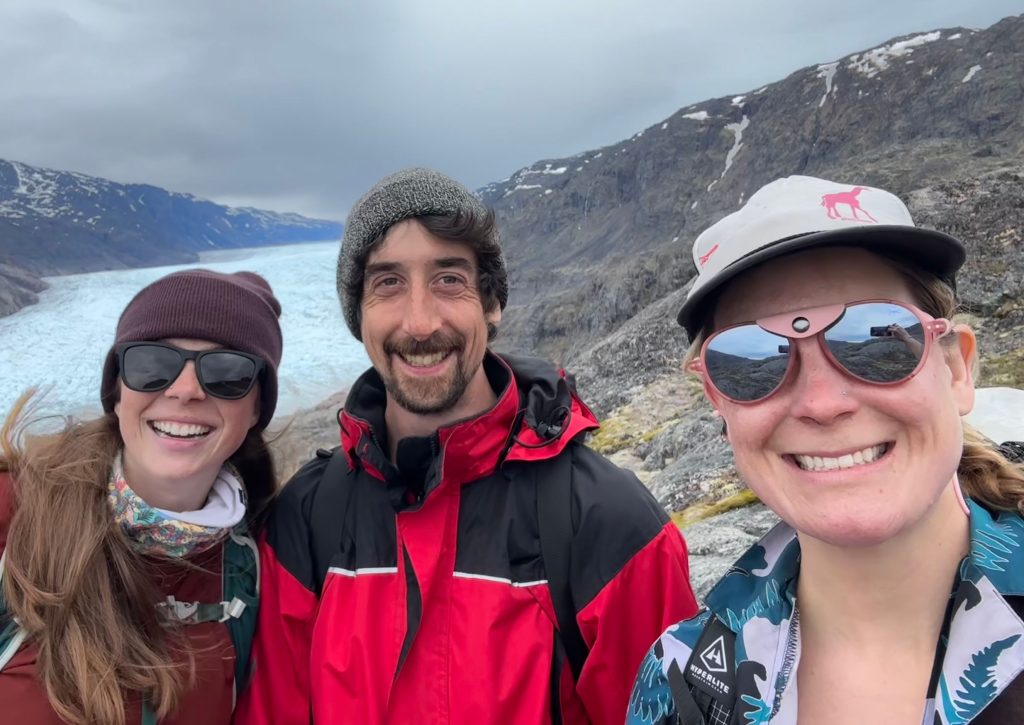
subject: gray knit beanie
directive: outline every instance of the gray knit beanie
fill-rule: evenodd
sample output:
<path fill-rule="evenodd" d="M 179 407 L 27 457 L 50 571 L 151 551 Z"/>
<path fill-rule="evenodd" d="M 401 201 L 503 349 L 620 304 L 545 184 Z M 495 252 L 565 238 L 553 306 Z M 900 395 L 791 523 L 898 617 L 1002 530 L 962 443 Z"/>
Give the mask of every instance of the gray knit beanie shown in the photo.
<path fill-rule="evenodd" d="M 277 402 L 277 370 L 282 354 L 282 335 L 279 323 L 281 307 L 268 282 L 256 273 L 244 271 L 229 274 L 203 269 L 190 269 L 168 274 L 145 287 L 128 303 L 119 320 L 114 344 L 108 352 L 101 381 L 101 401 L 105 412 L 111 412 L 117 400 L 119 371 L 114 346 L 122 342 L 153 341 L 171 338 L 188 338 L 208 341 L 257 356 L 267 365 L 261 378 L 259 430 L 265 428 L 272 418 Z"/>
<path fill-rule="evenodd" d="M 440 172 L 424 168 L 410 168 L 395 173 L 382 179 L 354 204 L 347 219 L 337 266 L 337 288 L 345 320 L 354 337 L 361 341 L 360 310 L 364 265 L 372 244 L 392 226 L 400 221 L 421 216 L 469 213 L 484 215 L 490 211 L 479 199 L 461 184 Z M 503 310 L 507 302 L 507 285 L 504 258 L 498 253 L 495 269 L 487 270 L 500 279 L 497 291 L 499 305 Z M 500 249 L 496 230 L 487 242 Z"/>

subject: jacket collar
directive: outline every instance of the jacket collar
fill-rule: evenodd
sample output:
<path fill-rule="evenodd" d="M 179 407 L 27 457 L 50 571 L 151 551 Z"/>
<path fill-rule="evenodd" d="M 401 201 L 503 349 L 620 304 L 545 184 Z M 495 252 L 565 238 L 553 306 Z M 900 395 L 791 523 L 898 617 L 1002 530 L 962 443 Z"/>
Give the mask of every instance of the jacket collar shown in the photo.
<path fill-rule="evenodd" d="M 736 631 L 755 613 L 789 616 L 794 599 L 800 560 L 799 542 L 794 529 L 784 522 L 780 522 L 738 559 L 723 578 L 709 592 L 706 598 L 709 607 Z M 957 592 L 965 583 L 976 584 L 984 579 L 988 580 L 992 592 L 1004 596 L 1024 596 L 1024 519 L 1014 513 L 1002 512 L 995 515 L 971 499 L 967 499 L 970 512 L 970 551 L 961 564 L 956 585 Z M 730 615 L 737 626 L 732 626 Z"/>
<path fill-rule="evenodd" d="M 545 459 L 555 456 L 580 432 L 598 427 L 595 417 L 576 395 L 572 378 L 549 363 L 537 359 L 517 356 L 500 356 L 488 351 L 482 364 L 498 399 L 494 406 L 478 415 L 443 427 L 422 441 L 432 449 L 432 458 L 438 467 L 436 485 L 442 482 L 460 484 L 476 480 L 492 472 L 504 461 Z M 363 374 L 352 387 L 344 408 L 339 414 L 342 446 L 351 466 L 361 465 L 378 478 L 389 481 L 397 477 L 398 471 L 385 454 L 387 437 L 384 416 L 387 398 L 382 379 L 373 368 Z M 414 444 L 414 439 L 406 439 L 399 445 Z"/>

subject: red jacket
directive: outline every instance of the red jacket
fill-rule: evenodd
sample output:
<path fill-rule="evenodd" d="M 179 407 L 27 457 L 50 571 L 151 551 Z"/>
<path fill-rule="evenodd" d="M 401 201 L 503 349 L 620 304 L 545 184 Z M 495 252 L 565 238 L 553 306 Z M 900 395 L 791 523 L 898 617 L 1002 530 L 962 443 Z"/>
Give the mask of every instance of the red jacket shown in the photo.
<path fill-rule="evenodd" d="M 696 612 L 683 538 L 641 483 L 633 476 L 571 439 L 598 424 L 555 369 L 537 360 L 505 360 L 489 354 L 483 365 L 500 400 L 489 412 L 441 429 L 429 437 L 402 440 L 393 466 L 383 447 L 385 393 L 379 376 L 371 369 L 354 386 L 339 418 L 348 471 L 344 480 L 325 480 L 326 457 L 307 464 L 281 492 L 261 547 L 262 597 L 254 655 L 254 678 L 241 700 L 235 722 L 250 725 L 357 723 L 551 723 L 553 706 L 552 680 L 559 681 L 560 718 L 566 723 L 622 723 L 633 677 L 648 646 L 669 624 Z M 568 453 L 573 445 L 573 529 L 571 585 L 577 622 L 590 651 L 578 684 L 556 656 L 555 617 L 539 547 L 536 486 L 558 483 L 534 477 L 539 461 Z M 330 506 L 332 487 L 349 487 L 343 509 Z M 547 439 L 537 433 L 559 423 L 562 432 Z"/>
<path fill-rule="evenodd" d="M 224 725 L 230 722 L 234 699 L 235 655 L 226 624 L 215 622 L 188 625 L 184 630 L 195 654 L 197 686 L 185 694 L 176 713 L 161 721 L 161 725 Z M 37 648 L 29 639 L 0 673 L 0 721 L 30 725 L 64 725 L 51 706 L 44 687 L 36 676 Z M 164 595 L 171 594 L 181 601 L 215 602 L 220 600 L 222 592 L 220 545 L 192 559 L 193 568 L 184 569 L 154 560 L 150 561 L 152 573 Z M 5 548 L 12 510 L 11 484 L 9 474 L 0 472 L 0 550 Z M 128 694 L 126 709 L 126 725 L 138 725 L 141 721 L 140 698 Z"/>

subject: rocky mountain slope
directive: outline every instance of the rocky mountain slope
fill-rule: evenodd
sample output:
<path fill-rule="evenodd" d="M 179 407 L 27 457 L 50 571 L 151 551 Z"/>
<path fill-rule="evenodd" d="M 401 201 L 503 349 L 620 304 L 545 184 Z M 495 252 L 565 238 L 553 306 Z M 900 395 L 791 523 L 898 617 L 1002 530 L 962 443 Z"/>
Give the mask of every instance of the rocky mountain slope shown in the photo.
<path fill-rule="evenodd" d="M 1024 152 L 1024 16 L 1008 18 L 984 30 L 943 29 L 897 38 L 869 50 L 799 70 L 783 80 L 744 93 L 695 104 L 617 144 L 562 159 L 540 161 L 480 190 L 483 199 L 497 209 L 513 274 L 511 303 L 502 328 L 505 347 L 535 349 L 568 362 L 584 359 L 587 348 L 647 306 L 682 286 L 692 273 L 688 247 L 702 228 L 739 206 L 752 192 L 772 179 L 791 174 L 806 174 L 878 185 L 904 195 L 924 187 L 1011 167 Z"/>
<path fill-rule="evenodd" d="M 196 262 L 200 251 L 341 238 L 341 223 L 246 208 L 231 208 L 189 195 L 140 184 L 122 184 L 82 174 L 40 168 L 17 162 L 0 160 L 0 263 L 8 266 L 0 271 L 0 316 L 32 301 L 32 287 L 39 288 L 38 276 L 134 267 Z"/>
<path fill-rule="evenodd" d="M 0 317 L 10 314 L 23 307 L 38 301 L 38 293 L 47 287 L 46 283 L 37 277 L 20 268 L 7 264 L 0 263 Z"/>

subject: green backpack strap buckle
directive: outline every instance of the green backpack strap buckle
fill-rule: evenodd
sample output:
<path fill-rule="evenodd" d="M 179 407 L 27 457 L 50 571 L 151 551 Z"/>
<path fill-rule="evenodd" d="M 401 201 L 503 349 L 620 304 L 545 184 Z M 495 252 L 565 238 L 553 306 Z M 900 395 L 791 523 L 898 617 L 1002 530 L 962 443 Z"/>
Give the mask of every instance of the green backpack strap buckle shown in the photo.
<path fill-rule="evenodd" d="M 168 595 L 164 601 L 157 604 L 157 608 L 163 610 L 167 619 L 184 624 L 194 624 L 206 622 L 224 622 L 241 617 L 248 605 L 242 599 L 235 597 L 230 601 L 224 601 L 217 603 L 188 602 L 178 600 L 172 595 Z"/>

